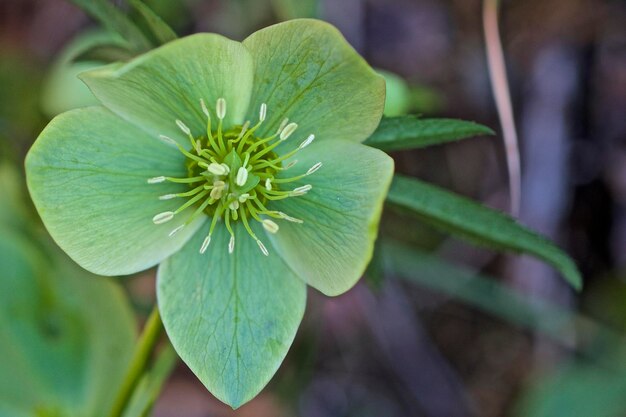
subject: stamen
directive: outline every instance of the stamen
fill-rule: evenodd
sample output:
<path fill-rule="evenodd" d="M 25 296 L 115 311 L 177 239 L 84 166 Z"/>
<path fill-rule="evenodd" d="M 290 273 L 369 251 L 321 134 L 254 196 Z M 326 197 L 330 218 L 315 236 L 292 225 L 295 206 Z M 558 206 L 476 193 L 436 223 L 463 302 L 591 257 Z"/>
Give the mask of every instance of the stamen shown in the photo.
<path fill-rule="evenodd" d="M 163 195 L 159 196 L 159 200 L 168 200 L 176 198 L 178 196 L 175 194 L 165 194 L 167 195 Z"/>
<path fill-rule="evenodd" d="M 166 181 L 166 177 L 164 176 L 157 176 L 159 177 L 154 177 L 147 180 L 147 183 L 150 184 L 154 184 L 161 183 Z"/>
<path fill-rule="evenodd" d="M 308 184 L 307 185 L 301 186 L 296 188 L 290 192 L 290 195 L 293 196 L 300 196 L 305 194 L 312 189 L 312 185 Z"/>
<path fill-rule="evenodd" d="M 216 163 L 212 163 L 208 166 L 207 170 L 214 175 L 223 176 L 228 174 L 229 170 L 228 166 L 221 164 Z"/>
<path fill-rule="evenodd" d="M 204 240 L 202 244 L 199 252 L 203 255 L 206 251 L 211 241 L 211 234 L 209 234 Z"/>
<path fill-rule="evenodd" d="M 210 197 L 215 200 L 219 200 L 222 196 L 224 188 L 225 187 L 215 187 L 211 190 L 210 195 Z"/>
<path fill-rule="evenodd" d="M 206 106 L 205 102 L 201 97 L 200 102 L 203 113 L 208 117 L 206 118 L 210 118 L 210 113 L 207 107 Z"/>
<path fill-rule="evenodd" d="M 154 216 L 152 220 L 156 224 L 162 224 L 167 222 L 173 219 L 174 215 L 174 212 L 170 211 L 165 211 L 167 212 L 160 213 Z"/>
<path fill-rule="evenodd" d="M 235 200 L 229 203 L 229 208 L 234 211 L 239 209 L 239 201 L 237 200 Z"/>
<path fill-rule="evenodd" d="M 265 256 L 268 256 L 269 254 L 268 250 L 267 249 L 263 243 L 259 240 L 257 239 L 256 241 L 260 249 Z"/>
<path fill-rule="evenodd" d="M 322 166 L 322 162 L 318 162 L 309 169 L 306 173 L 306 175 L 310 175 L 316 172 Z"/>
<path fill-rule="evenodd" d="M 216 114 L 218 118 L 218 119 L 223 120 L 226 114 L 226 102 L 224 98 L 220 98 L 217 100 L 216 107 Z"/>
<path fill-rule="evenodd" d="M 191 131 L 190 130 L 182 121 L 177 119 L 176 122 L 181 131 L 187 135 L 191 135 Z"/>
<path fill-rule="evenodd" d="M 306 147 L 312 143 L 315 138 L 315 134 L 311 134 L 301 143 L 298 149 L 302 149 Z"/>
<path fill-rule="evenodd" d="M 238 170 L 236 178 L 236 184 L 240 187 L 244 185 L 247 181 L 248 177 L 248 171 L 245 167 L 240 167 Z"/>
<path fill-rule="evenodd" d="M 271 178 L 267 178 L 265 182 L 265 188 L 269 191 L 273 190 L 272 189 Z"/>
<path fill-rule="evenodd" d="M 267 107 L 266 103 L 262 103 L 260 107 L 259 119 L 262 123 L 266 119 Z"/>
<path fill-rule="evenodd" d="M 185 224 L 182 224 L 171 231 L 168 236 L 171 237 L 173 236 L 185 227 Z"/>
<path fill-rule="evenodd" d="M 280 136 L 280 140 L 283 141 L 287 139 L 290 135 L 294 133 L 298 126 L 297 124 L 292 122 L 285 126 L 281 131 Z"/>
<path fill-rule="evenodd" d="M 250 195 L 248 193 L 244 193 L 239 196 L 238 201 L 241 203 L 245 203 L 246 200 L 250 198 Z"/>
<path fill-rule="evenodd" d="M 262 223 L 263 227 L 269 232 L 273 234 L 277 233 L 279 230 L 279 226 L 273 221 L 268 219 L 264 219 Z"/>
<path fill-rule="evenodd" d="M 300 224 L 303 223 L 303 220 L 292 217 L 288 215 L 283 212 L 278 212 L 277 214 L 283 219 L 288 221 L 291 222 Z"/>
<path fill-rule="evenodd" d="M 170 145 L 177 146 L 177 142 L 171 138 L 168 137 L 164 135 L 159 135 L 159 139 L 166 144 Z"/>
<path fill-rule="evenodd" d="M 234 235 L 231 235 L 231 236 L 228 247 L 229 254 L 232 254 L 234 251 L 235 242 L 235 238 Z"/>
<path fill-rule="evenodd" d="M 279 127 L 276 133 L 279 134 L 280 134 L 285 127 L 289 121 L 289 119 L 288 118 L 284 118 L 279 126 Z"/>

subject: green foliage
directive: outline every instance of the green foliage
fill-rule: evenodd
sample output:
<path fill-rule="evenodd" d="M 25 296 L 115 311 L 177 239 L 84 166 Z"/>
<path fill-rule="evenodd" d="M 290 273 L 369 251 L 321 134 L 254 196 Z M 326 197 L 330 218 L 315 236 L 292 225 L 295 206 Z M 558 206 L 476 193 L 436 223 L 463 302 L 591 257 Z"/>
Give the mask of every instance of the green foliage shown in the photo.
<path fill-rule="evenodd" d="M 129 360 L 135 338 L 134 319 L 126 297 L 115 283 L 106 279 L 93 276 L 73 265 L 26 221 L 20 221 L 21 227 L 15 227 L 15 222 L 23 216 L 24 210 L 13 211 L 20 203 L 3 200 L 0 212 L 10 214 L 9 218 L 0 217 L 0 266 L 0 340 L 0 413 L 1 417 L 54 416 L 105 416 L 113 400 L 114 387 L 120 384 Z M 0 184 L 7 185 L 17 178 L 6 165 L 0 168 Z M 14 199 L 18 193 L 3 194 L 6 199 Z M 11 189 L 19 190 L 19 184 L 13 183 Z"/>
<path fill-rule="evenodd" d="M 138 11 L 144 19 L 159 44 L 164 44 L 177 38 L 176 34 L 171 27 L 164 22 L 154 11 L 140 0 L 130 0 L 130 5 Z"/>
<path fill-rule="evenodd" d="M 152 46 L 149 40 L 131 20 L 128 16 L 118 9 L 108 0 L 70 0 L 103 25 L 107 29 L 111 32 L 117 33 L 129 43 L 131 50 L 137 53 L 143 52 L 149 50 Z"/>
<path fill-rule="evenodd" d="M 476 123 L 453 119 L 422 119 L 416 116 L 401 116 L 395 117 L 383 118 L 379 126 L 370 137 L 366 140 L 365 144 L 386 151 L 396 151 L 400 150 L 425 147 L 483 135 L 494 135 L 493 131 L 487 127 Z"/>
<path fill-rule="evenodd" d="M 580 289 L 582 285 L 581 277 L 573 261 L 552 243 L 521 225 L 507 215 L 455 194 L 418 180 L 396 175 L 387 198 L 390 203 L 409 209 L 422 220 L 431 225 L 478 244 L 497 249 L 532 255 L 554 266 L 575 289 Z"/>

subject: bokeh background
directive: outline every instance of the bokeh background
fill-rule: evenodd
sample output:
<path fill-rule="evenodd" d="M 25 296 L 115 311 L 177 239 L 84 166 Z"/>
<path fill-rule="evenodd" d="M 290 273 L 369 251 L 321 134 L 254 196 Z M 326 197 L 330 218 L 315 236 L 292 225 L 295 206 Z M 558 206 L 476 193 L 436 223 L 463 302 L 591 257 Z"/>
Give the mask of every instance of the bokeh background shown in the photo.
<path fill-rule="evenodd" d="M 382 231 L 428 254 L 423 267 L 389 273 L 384 257 L 377 259 L 366 279 L 342 297 L 329 299 L 311 290 L 305 319 L 291 351 L 276 377 L 258 398 L 235 412 L 217 402 L 181 363 L 173 373 L 154 409 L 155 417 L 253 416 L 258 417 L 410 416 L 445 417 L 551 416 L 612 417 L 626 416 L 626 401 L 603 396 L 615 380 L 621 380 L 622 398 L 626 399 L 626 373 L 612 374 L 626 363 L 623 356 L 600 355 L 608 360 L 598 367 L 579 349 L 581 336 L 591 347 L 598 344 L 596 332 L 626 333 L 626 3 L 616 0 L 508 0 L 501 3 L 500 25 L 519 137 L 523 176 L 520 221 L 554 240 L 574 258 L 584 275 L 585 289 L 575 295 L 550 267 L 530 259 L 478 249 L 430 229 L 401 211 L 386 209 Z M 394 153 L 398 171 L 418 177 L 504 210 L 508 209 L 507 172 L 502 137 L 489 80 L 484 43 L 481 1 L 469 0 L 145 0 L 181 35 L 202 31 L 216 32 L 240 40 L 257 29 L 282 20 L 303 16 L 319 17 L 336 25 L 355 48 L 377 69 L 388 71 L 389 114 L 417 113 L 427 117 L 451 117 L 476 121 L 493 128 L 498 134 L 433 148 Z M 0 0 L 0 162 L 17 174 L 14 184 L 24 187 L 22 160 L 49 118 L 62 111 L 96 102 L 74 76 L 98 62 L 72 61 L 98 25 L 72 4 L 61 0 Z M 140 319 L 154 302 L 154 271 L 120 280 Z M 553 308 L 586 325 L 554 336 L 539 323 L 553 319 Z M 36 228 L 41 227 L 22 187 L 23 213 Z M 511 294 L 523 301 L 523 309 L 509 303 Z M 573 406 L 582 397 L 588 409 Z M 0 206 L 5 203 L 6 189 L 1 189 Z M 31 239 L 47 239 L 41 232 Z M 527 313 L 540 319 L 528 322 Z"/>

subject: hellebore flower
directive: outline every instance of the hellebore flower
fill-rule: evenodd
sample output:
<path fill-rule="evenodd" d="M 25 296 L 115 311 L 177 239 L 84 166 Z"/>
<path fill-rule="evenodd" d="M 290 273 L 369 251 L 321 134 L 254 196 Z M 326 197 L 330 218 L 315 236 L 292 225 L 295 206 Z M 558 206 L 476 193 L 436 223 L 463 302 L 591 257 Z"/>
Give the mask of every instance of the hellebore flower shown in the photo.
<path fill-rule="evenodd" d="M 356 283 L 370 259 L 383 202 L 393 171 L 392 159 L 380 151 L 360 144 L 376 127 L 383 113 L 385 84 L 332 26 L 316 20 L 294 20 L 257 31 L 241 43 L 213 34 L 199 34 L 176 40 L 125 63 L 109 65 L 80 75 L 103 106 L 70 111 L 55 118 L 41 134 L 26 158 L 28 186 L 35 204 L 52 237 L 81 267 L 102 275 L 128 275 L 159 264 L 156 295 L 167 334 L 180 356 L 213 394 L 235 408 L 257 394 L 276 371 L 293 340 L 305 307 L 307 283 L 327 295 L 342 294 Z"/>

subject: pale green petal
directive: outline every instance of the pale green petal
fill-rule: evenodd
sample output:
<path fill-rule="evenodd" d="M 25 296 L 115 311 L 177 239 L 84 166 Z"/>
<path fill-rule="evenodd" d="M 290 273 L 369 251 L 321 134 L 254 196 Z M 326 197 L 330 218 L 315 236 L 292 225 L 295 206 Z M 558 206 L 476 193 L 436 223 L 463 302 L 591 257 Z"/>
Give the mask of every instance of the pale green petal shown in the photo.
<path fill-rule="evenodd" d="M 169 232 L 184 221 L 185 212 L 167 224 L 155 225 L 152 221 L 153 216 L 161 212 L 174 210 L 182 203 L 176 200 L 160 201 L 159 195 L 183 191 L 187 189 L 184 185 L 162 184 L 148 184 L 147 179 L 158 176 L 186 176 L 185 159 L 179 152 L 101 107 L 73 110 L 58 116 L 42 132 L 26 158 L 27 183 L 31 196 L 46 227 L 59 246 L 84 268 L 100 275 L 117 275 L 134 273 L 155 265 L 181 248 L 188 238 L 200 225 L 197 221 L 172 237 L 168 237 Z"/>
<path fill-rule="evenodd" d="M 197 34 L 171 42 L 147 53 L 125 64 L 115 64 L 82 74 L 81 78 L 85 81 L 97 98 L 107 107 L 125 119 L 134 123 L 153 134 L 163 134 L 189 144 L 188 140 L 174 122 L 178 119 L 185 123 L 196 137 L 206 132 L 206 117 L 203 113 L 199 100 L 204 99 L 213 116 L 213 129 L 217 122 L 214 110 L 218 98 L 226 99 L 227 109 L 224 126 L 228 127 L 234 124 L 242 124 L 249 103 L 252 86 L 253 70 L 252 58 L 246 48 L 239 43 L 215 34 Z"/>
<path fill-rule="evenodd" d="M 223 223 L 218 224 L 207 252 L 201 255 L 199 251 L 209 225 L 196 234 L 182 250 L 161 264 L 158 271 L 157 286 L 158 304 L 168 336 L 179 355 L 215 397 L 235 408 L 250 400 L 265 386 L 281 364 L 292 342 L 304 312 L 306 295 L 305 285 L 269 246 L 269 256 L 264 256 L 255 242 L 246 232 L 240 221 L 234 226 L 236 238 L 234 254 L 228 254 L 229 235 Z M 264 238 L 262 231 L 253 224 L 259 237 Z"/>
<path fill-rule="evenodd" d="M 304 138 L 310 134 L 316 134 L 317 140 L 336 139 L 361 142 L 366 139 L 378 125 L 383 112 L 385 97 L 385 80 L 374 72 L 346 41 L 337 29 L 325 22 L 309 19 L 300 19 L 277 24 L 254 33 L 243 42 L 254 58 L 255 72 L 253 95 L 248 117 L 256 121 L 261 102 L 267 103 L 267 118 L 260 133 L 273 134 L 285 116 L 299 125 L 294 137 Z M 294 144 L 298 141 L 290 139 Z"/>
<path fill-rule="evenodd" d="M 273 237 L 274 244 L 289 266 L 312 286 L 327 295 L 338 295 L 350 289 L 363 273 L 371 257 L 384 199 L 393 174 L 393 160 L 383 152 L 363 145 L 342 141 L 328 141 L 308 146 L 294 157 L 299 161 L 293 168 L 284 172 L 283 176 L 295 176 L 305 172 L 317 162 L 322 162 L 322 167 L 316 172 L 296 182 L 289 183 L 284 189 L 310 184 L 314 187 L 303 196 L 289 198 L 275 202 L 267 207 L 305 221 L 301 224 L 278 220 L 280 230 Z"/>

